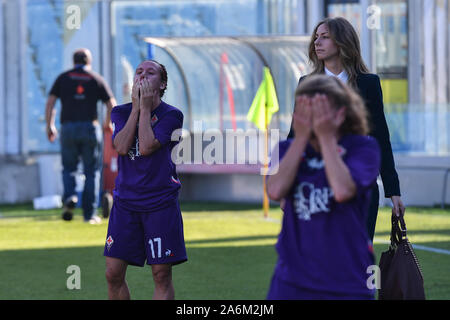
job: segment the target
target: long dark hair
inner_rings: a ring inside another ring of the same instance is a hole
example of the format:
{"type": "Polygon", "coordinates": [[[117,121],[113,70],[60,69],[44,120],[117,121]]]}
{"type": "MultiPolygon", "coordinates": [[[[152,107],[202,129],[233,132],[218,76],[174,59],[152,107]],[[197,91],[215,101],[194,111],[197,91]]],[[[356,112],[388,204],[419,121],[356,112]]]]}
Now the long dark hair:
{"type": "Polygon", "coordinates": [[[334,18],[327,18],[319,22],[314,29],[309,46],[309,58],[313,65],[313,72],[310,74],[320,74],[324,73],[324,62],[318,59],[315,49],[315,44],[317,29],[324,23],[328,28],[330,37],[339,49],[339,54],[343,67],[349,76],[348,83],[352,88],[356,88],[356,80],[358,73],[370,73],[362,58],[359,38],[355,30],[349,21],[341,17],[336,17],[334,18]]]}

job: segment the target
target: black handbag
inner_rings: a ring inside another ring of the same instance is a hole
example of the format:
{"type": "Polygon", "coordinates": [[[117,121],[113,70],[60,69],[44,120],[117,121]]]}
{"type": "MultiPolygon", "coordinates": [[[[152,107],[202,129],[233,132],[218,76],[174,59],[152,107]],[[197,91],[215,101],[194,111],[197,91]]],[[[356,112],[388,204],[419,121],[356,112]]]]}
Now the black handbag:
{"type": "Polygon", "coordinates": [[[403,216],[398,217],[393,214],[391,219],[392,223],[391,236],[391,243],[388,250],[382,253],[379,264],[381,274],[379,294],[379,300],[425,300],[424,284],[422,271],[420,267],[419,262],[409,241],[406,234],[406,225],[403,216]]]}

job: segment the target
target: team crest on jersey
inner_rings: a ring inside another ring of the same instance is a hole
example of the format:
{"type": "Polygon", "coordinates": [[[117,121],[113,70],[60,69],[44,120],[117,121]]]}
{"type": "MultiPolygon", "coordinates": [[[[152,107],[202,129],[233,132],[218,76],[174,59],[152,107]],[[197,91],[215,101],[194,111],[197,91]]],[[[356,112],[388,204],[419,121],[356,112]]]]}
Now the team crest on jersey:
{"type": "Polygon", "coordinates": [[[158,116],[157,118],[156,114],[152,116],[151,121],[151,123],[152,127],[158,120],[158,116]]]}
{"type": "Polygon", "coordinates": [[[114,242],[113,237],[112,239],[111,235],[109,235],[106,241],[106,243],[108,251],[110,250],[114,242]]]}
{"type": "Polygon", "coordinates": [[[342,157],[346,154],[346,149],[344,148],[340,145],[338,145],[337,150],[339,155],[342,157]]]}

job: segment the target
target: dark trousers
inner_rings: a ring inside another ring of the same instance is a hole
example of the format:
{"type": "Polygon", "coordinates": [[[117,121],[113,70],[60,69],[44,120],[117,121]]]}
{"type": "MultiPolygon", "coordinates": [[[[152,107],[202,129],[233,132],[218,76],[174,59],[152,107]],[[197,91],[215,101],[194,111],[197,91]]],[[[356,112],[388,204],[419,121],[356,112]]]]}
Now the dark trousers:
{"type": "Polygon", "coordinates": [[[101,147],[102,137],[101,128],[99,124],[95,124],[91,122],[69,122],[61,125],[61,151],[63,170],[63,179],[64,193],[63,197],[64,203],[68,197],[76,194],[75,187],[75,175],[79,161],[81,160],[83,164],[83,172],[85,176],[85,181],[82,196],[82,206],[84,218],[87,222],[95,213],[99,196],[100,188],[101,147]]]}
{"type": "Polygon", "coordinates": [[[379,197],[379,191],[377,183],[376,183],[371,187],[372,191],[367,221],[367,227],[369,238],[373,241],[375,230],[377,217],[378,213],[379,197]]]}

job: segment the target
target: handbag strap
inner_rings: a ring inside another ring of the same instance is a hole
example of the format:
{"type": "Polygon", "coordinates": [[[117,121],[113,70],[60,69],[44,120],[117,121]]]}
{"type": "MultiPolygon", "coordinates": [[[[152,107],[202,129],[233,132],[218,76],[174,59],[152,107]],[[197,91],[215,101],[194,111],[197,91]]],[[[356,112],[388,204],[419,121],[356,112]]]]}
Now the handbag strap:
{"type": "Polygon", "coordinates": [[[407,239],[407,230],[406,225],[404,219],[405,218],[401,215],[397,217],[394,213],[391,216],[391,246],[395,246],[399,245],[402,240],[407,239]]]}

